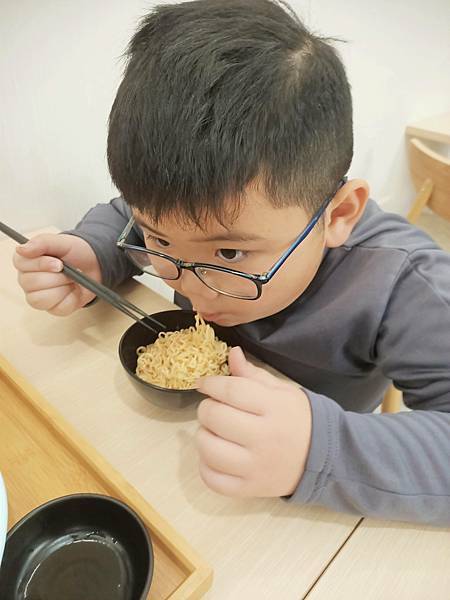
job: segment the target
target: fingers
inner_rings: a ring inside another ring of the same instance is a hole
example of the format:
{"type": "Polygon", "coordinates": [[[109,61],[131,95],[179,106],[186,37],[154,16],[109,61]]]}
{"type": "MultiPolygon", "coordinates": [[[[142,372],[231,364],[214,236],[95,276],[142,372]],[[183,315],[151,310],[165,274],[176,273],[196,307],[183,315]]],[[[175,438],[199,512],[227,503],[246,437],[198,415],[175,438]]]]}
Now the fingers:
{"type": "Polygon", "coordinates": [[[197,446],[199,453],[200,461],[210,468],[220,472],[239,477],[247,477],[251,471],[251,457],[249,451],[243,447],[223,439],[219,437],[202,427],[200,427],[197,434],[197,446]]]}
{"type": "Polygon", "coordinates": [[[54,234],[44,234],[35,237],[25,244],[17,247],[13,260],[14,265],[18,271],[18,281],[25,293],[28,304],[34,308],[47,311],[57,316],[67,316],[79,308],[89,300],[90,292],[83,291],[81,287],[71,281],[65,274],[61,273],[63,267],[62,258],[73,249],[74,237],[54,234]]]}
{"type": "Polygon", "coordinates": [[[20,255],[17,250],[13,257],[13,263],[17,270],[21,272],[60,272],[63,267],[62,262],[56,258],[48,256],[42,256],[35,258],[30,258],[20,255]]]}
{"type": "Polygon", "coordinates": [[[265,387],[259,382],[242,377],[228,376],[209,376],[199,380],[198,386],[198,390],[207,396],[224,403],[244,411],[258,415],[264,413],[264,409],[261,399],[268,395],[265,387]]]}
{"type": "Polygon", "coordinates": [[[62,261],[58,259],[63,257],[72,250],[73,240],[72,236],[52,234],[42,234],[30,240],[25,244],[17,246],[13,259],[14,265],[19,272],[60,272],[63,267],[62,261]]]}
{"type": "Polygon", "coordinates": [[[45,310],[57,315],[66,316],[78,308],[81,301],[80,293],[78,287],[68,278],[63,273],[29,272],[19,272],[18,277],[18,281],[25,293],[27,303],[34,308],[40,310],[45,310]]]}
{"type": "MultiPolygon", "coordinates": [[[[26,294],[26,302],[35,309],[51,311],[57,307],[70,295],[74,296],[74,284],[69,284],[54,288],[34,291],[26,294]]],[[[63,314],[71,314],[65,312],[63,314]]],[[[53,314],[59,314],[58,312],[53,314]]]]}
{"type": "Polygon", "coordinates": [[[45,272],[18,272],[18,281],[20,285],[26,293],[34,292],[40,290],[45,290],[65,285],[73,282],[68,277],[63,274],[56,274],[45,272]]]}
{"type": "Polygon", "coordinates": [[[230,475],[216,471],[201,461],[199,464],[199,470],[201,478],[208,487],[217,493],[228,496],[239,496],[243,495],[243,482],[242,478],[232,475],[230,475]]]}
{"type": "Polygon", "coordinates": [[[263,384],[268,384],[272,386],[278,382],[277,378],[276,378],[264,369],[257,367],[247,360],[241,348],[239,347],[233,347],[230,352],[228,361],[229,363],[231,374],[240,377],[246,377],[258,381],[263,384]]]}
{"type": "Polygon", "coordinates": [[[67,316],[71,314],[80,308],[84,303],[82,299],[83,293],[77,285],[72,285],[72,291],[68,294],[58,303],[51,309],[48,310],[49,313],[56,316],[67,316]]]}
{"type": "Polygon", "coordinates": [[[249,413],[235,408],[223,403],[207,398],[200,403],[197,412],[198,420],[201,425],[217,436],[234,443],[238,444],[251,446],[254,441],[255,433],[258,429],[260,416],[249,413]]]}
{"type": "Polygon", "coordinates": [[[18,255],[28,258],[37,258],[45,255],[63,258],[71,250],[73,241],[71,236],[54,234],[42,234],[33,238],[26,243],[17,247],[16,251],[18,255]]]}

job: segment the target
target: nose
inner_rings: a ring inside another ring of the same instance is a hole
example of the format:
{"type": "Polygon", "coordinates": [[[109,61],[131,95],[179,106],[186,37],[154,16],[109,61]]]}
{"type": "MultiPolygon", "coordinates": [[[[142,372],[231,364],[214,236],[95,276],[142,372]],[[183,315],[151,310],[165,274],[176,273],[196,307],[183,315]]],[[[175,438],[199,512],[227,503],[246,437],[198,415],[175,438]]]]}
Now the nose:
{"type": "Polygon", "coordinates": [[[191,271],[183,270],[182,274],[179,280],[179,290],[181,294],[188,298],[194,306],[197,304],[204,306],[206,302],[210,302],[218,297],[219,293],[209,288],[191,271]]]}

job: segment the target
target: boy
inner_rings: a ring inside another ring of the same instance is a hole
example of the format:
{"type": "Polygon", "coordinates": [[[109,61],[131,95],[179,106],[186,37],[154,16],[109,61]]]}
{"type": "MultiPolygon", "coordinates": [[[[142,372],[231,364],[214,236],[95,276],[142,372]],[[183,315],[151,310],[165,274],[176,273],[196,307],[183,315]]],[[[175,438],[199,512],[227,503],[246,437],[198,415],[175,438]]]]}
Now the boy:
{"type": "Polygon", "coordinates": [[[14,261],[29,304],[57,315],[67,315],[92,301],[93,295],[61,275],[61,258],[111,287],[143,270],[165,277],[181,307],[193,307],[208,319],[236,329],[242,347],[288,375],[302,387],[287,384],[247,362],[239,347],[230,352],[231,377],[208,377],[198,384],[207,397],[198,407],[200,473],[206,484],[222,494],[245,496],[284,496],[301,503],[316,503],[337,510],[383,518],[450,525],[450,257],[400,217],[383,213],[369,197],[366,181],[344,179],[352,158],[351,94],[342,63],[326,40],[310,34],[289,8],[268,0],[197,1],[157,7],[144,19],[129,46],[127,67],[109,117],[108,160],[112,177],[122,196],[92,209],[70,234],[39,236],[17,250],[14,261]],[[372,414],[391,380],[403,391],[405,404],[414,411],[391,415],[372,414]],[[115,245],[123,229],[125,242],[140,248],[127,256],[115,245]]]}

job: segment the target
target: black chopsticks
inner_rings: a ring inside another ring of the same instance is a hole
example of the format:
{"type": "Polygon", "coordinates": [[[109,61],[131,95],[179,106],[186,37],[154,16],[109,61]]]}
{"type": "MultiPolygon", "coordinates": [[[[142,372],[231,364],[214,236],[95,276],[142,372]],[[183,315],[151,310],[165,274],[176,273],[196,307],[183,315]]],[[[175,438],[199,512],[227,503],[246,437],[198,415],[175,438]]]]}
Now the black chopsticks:
{"type": "MultiPolygon", "coordinates": [[[[63,262],[63,272],[71,279],[75,281],[98,296],[154,333],[158,333],[162,331],[166,330],[166,326],[109,288],[97,282],[68,264],[63,262]]],[[[5,224],[0,221],[0,231],[4,233],[22,245],[30,240],[5,224]]]]}

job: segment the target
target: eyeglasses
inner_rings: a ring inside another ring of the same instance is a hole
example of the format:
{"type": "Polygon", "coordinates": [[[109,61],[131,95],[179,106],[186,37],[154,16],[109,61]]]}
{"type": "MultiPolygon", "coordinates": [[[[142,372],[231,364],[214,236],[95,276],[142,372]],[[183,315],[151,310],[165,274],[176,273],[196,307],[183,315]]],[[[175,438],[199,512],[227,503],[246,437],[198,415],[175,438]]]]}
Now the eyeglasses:
{"type": "Polygon", "coordinates": [[[347,176],[340,180],[334,192],[326,198],[318,210],[304,229],[289,247],[267,272],[260,274],[252,274],[216,265],[206,263],[186,262],[162,253],[138,246],[128,244],[126,240],[136,221],[132,216],[118,239],[117,247],[124,251],[127,257],[143,272],[162,279],[172,281],[180,278],[183,270],[191,271],[209,288],[221,294],[238,299],[251,300],[257,300],[262,295],[262,286],[269,282],[287,259],[311,232],[338,191],[347,182],[347,176]]]}

